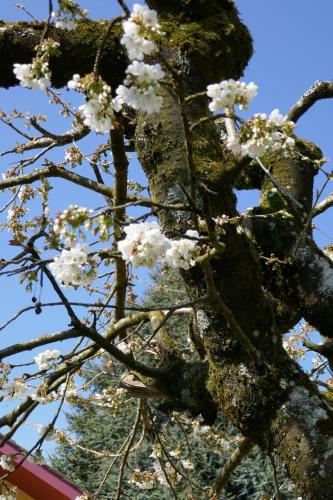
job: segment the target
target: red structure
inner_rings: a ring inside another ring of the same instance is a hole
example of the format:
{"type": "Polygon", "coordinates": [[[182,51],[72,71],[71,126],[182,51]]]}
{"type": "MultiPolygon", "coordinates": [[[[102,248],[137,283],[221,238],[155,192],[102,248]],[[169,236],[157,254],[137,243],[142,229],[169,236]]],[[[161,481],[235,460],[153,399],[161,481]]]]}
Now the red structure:
{"type": "MultiPolygon", "coordinates": [[[[17,487],[24,493],[36,500],[73,500],[84,493],[83,491],[52,469],[44,465],[35,464],[25,460],[21,466],[9,475],[8,482],[12,485],[17,487]]],[[[0,455],[16,455],[15,461],[18,462],[24,457],[24,450],[15,443],[11,441],[0,448],[0,455]]],[[[1,475],[8,473],[0,468],[1,475]]]]}

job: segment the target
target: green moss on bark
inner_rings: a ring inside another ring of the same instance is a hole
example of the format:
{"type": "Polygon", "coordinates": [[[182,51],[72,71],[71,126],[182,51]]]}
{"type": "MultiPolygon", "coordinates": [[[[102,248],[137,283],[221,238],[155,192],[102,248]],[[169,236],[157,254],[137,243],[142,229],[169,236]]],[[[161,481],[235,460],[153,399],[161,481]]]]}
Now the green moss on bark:
{"type": "MultiPolygon", "coordinates": [[[[50,25],[47,35],[60,43],[61,55],[57,58],[53,58],[50,63],[52,74],[52,84],[59,88],[65,86],[75,72],[83,75],[93,71],[97,51],[104,33],[108,25],[108,21],[79,21],[75,30],[70,31],[57,29],[50,25]]],[[[5,88],[19,84],[12,71],[14,63],[30,63],[35,54],[35,47],[39,42],[45,27],[44,23],[34,23],[20,22],[14,23],[0,22],[0,51],[1,55],[0,66],[0,86],[5,88]]],[[[121,26],[120,22],[115,24],[105,43],[100,64],[101,74],[106,81],[114,88],[122,82],[127,64],[127,58],[123,49],[120,44],[121,26]]]]}
{"type": "MultiPolygon", "coordinates": [[[[276,180],[289,191],[293,198],[302,204],[303,208],[300,214],[306,214],[311,210],[312,204],[313,178],[318,173],[318,168],[314,162],[322,158],[322,153],[318,147],[311,142],[301,139],[297,139],[296,144],[297,147],[296,152],[292,158],[278,159],[276,160],[272,159],[267,161],[270,165],[271,172],[276,180]]],[[[262,187],[260,203],[261,209],[266,213],[270,213],[285,209],[290,211],[291,213],[295,213],[294,207],[291,204],[278,190],[266,176],[262,187]]]]}

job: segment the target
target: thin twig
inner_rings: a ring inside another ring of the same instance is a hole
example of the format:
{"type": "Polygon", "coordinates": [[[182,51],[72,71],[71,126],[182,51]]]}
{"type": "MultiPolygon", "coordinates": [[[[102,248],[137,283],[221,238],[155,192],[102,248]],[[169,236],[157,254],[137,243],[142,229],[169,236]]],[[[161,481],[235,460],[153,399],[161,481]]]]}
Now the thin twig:
{"type": "Polygon", "coordinates": [[[249,454],[255,444],[247,438],[243,438],[237,449],[234,451],[229,459],[219,472],[214,485],[212,493],[211,500],[217,500],[222,491],[229,479],[231,475],[244,458],[249,454]]]}
{"type": "Polygon", "coordinates": [[[120,500],[122,491],[122,486],[125,469],[129,453],[130,453],[130,449],[133,443],[140,423],[142,410],[142,402],[140,399],[139,401],[135,421],[132,430],[130,434],[130,438],[127,445],[119,470],[117,489],[115,500],[120,500]]]}
{"type": "Polygon", "coordinates": [[[285,197],[297,211],[299,214],[299,211],[303,211],[304,209],[303,205],[291,195],[291,193],[281,184],[277,181],[268,169],[264,165],[259,157],[255,158],[260,167],[269,178],[273,184],[285,197]]]}
{"type": "Polygon", "coordinates": [[[126,15],[126,17],[129,17],[131,13],[130,10],[124,1],[125,0],[117,0],[117,1],[124,11],[126,15]]]}
{"type": "Polygon", "coordinates": [[[273,476],[275,487],[275,499],[278,500],[282,500],[281,498],[280,491],[280,487],[277,475],[277,471],[275,462],[274,458],[272,454],[269,454],[269,456],[272,468],[273,476]]]}
{"type": "Polygon", "coordinates": [[[118,16],[114,18],[109,22],[106,30],[99,44],[95,59],[93,73],[94,73],[94,77],[97,79],[99,75],[99,69],[102,56],[102,52],[107,39],[112,29],[118,21],[119,21],[124,18],[123,14],[122,16],[118,16]]]}

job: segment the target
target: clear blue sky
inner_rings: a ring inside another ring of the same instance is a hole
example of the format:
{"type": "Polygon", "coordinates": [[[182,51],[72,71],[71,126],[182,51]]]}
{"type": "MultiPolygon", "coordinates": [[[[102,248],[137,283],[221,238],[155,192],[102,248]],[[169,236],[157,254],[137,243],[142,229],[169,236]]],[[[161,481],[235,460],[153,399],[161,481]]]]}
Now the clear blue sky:
{"type": "MultiPolygon", "coordinates": [[[[251,112],[268,112],[278,107],[285,114],[290,107],[315,80],[333,78],[332,58],[333,36],[332,24],[333,14],[333,2],[326,0],[319,0],[315,2],[308,0],[237,0],[236,4],[244,21],[250,29],[254,39],[255,53],[244,75],[245,81],[254,81],[259,87],[259,93],[252,105],[251,112]]],[[[300,120],[296,133],[317,143],[322,149],[327,158],[333,158],[331,131],[332,131],[333,101],[326,101],[316,105],[308,114],[300,120]]],[[[44,112],[50,115],[49,126],[59,132],[66,130],[69,126],[53,107],[47,106],[47,99],[44,95],[17,87],[9,90],[0,90],[0,107],[9,112],[14,108],[24,111],[44,112]]],[[[56,310],[51,310],[41,317],[36,316],[32,313],[27,315],[0,336],[0,345],[7,345],[9,338],[18,341],[35,337],[48,331],[55,331],[66,326],[66,318],[61,316],[56,310]]],[[[30,298],[25,295],[23,288],[19,288],[15,279],[2,279],[2,310],[0,322],[4,321],[14,310],[30,303],[30,298]]],[[[64,208],[71,203],[83,203],[87,206],[96,205],[95,197],[86,193],[83,201],[78,189],[61,184],[61,196],[56,192],[52,203],[54,209],[64,208]]],[[[89,9],[94,18],[110,18],[119,12],[116,0],[82,0],[81,5],[89,9]]],[[[333,239],[332,227],[330,223],[331,212],[318,219],[318,229],[315,234],[321,246],[331,243],[333,239]]],[[[0,18],[6,20],[27,20],[26,14],[15,7],[16,0],[1,0],[0,18]]],[[[36,17],[45,18],[47,11],[47,0],[26,0],[25,5],[36,17]]],[[[22,445],[27,447],[31,445],[36,435],[30,429],[25,427],[16,434],[15,439],[22,445]]],[[[4,127],[1,127],[1,151],[13,146],[17,138],[4,127]]],[[[53,417],[50,408],[43,408],[31,418],[32,422],[47,422],[53,417]]],[[[248,193],[240,197],[239,208],[243,209],[255,203],[259,193],[248,193]]],[[[2,172],[6,171],[12,158],[6,157],[1,159],[0,167],[2,172]]],[[[4,243],[8,236],[4,234],[1,238],[1,257],[9,255],[4,243]]],[[[90,139],[83,144],[87,152],[92,151],[96,140],[90,139]]],[[[131,178],[139,175],[137,164],[133,162],[131,178]]],[[[58,152],[54,159],[62,159],[58,152]]],[[[318,188],[323,179],[318,178],[318,188]]],[[[325,168],[332,168],[331,161],[325,168]]],[[[135,2],[128,2],[129,7],[135,2]]]]}

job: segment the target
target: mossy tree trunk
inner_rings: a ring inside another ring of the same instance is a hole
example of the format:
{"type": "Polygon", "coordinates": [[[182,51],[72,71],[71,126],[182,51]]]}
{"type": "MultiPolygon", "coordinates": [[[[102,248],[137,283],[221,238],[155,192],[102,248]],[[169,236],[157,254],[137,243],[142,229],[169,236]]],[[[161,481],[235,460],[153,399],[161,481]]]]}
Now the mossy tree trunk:
{"type": "MultiPolygon", "coordinates": [[[[321,395],[295,362],[290,359],[282,347],[282,334],[304,317],[326,337],[333,337],[333,265],[310,238],[309,231],[304,233],[304,217],[312,203],[313,181],[315,173],[314,161],[320,157],[320,152],[310,144],[300,141],[297,148],[309,159],[276,161],[272,166],[275,178],[289,189],[304,208],[299,212],[290,207],[269,182],[262,182],[261,203],[255,213],[260,215],[275,213],[272,217],[254,219],[241,230],[232,224],[227,225],[223,239],[226,249],[222,256],[212,261],[214,282],[220,297],[233,313],[237,322],[259,353],[260,361],[256,364],[235,338],[224,316],[214,302],[196,308],[197,323],[209,360],[190,367],[178,361],[179,372],[173,371],[163,384],[163,391],[183,406],[210,416],[220,408],[236,427],[268,453],[274,452],[282,458],[292,479],[308,499],[331,499],[333,494],[333,414],[321,395]],[[271,253],[285,263],[275,270],[263,265],[260,255],[270,257],[271,253]]],[[[164,56],[176,61],[183,69],[186,93],[204,90],[207,84],[230,78],[240,77],[252,53],[251,37],[239,18],[233,2],[228,0],[184,1],[151,0],[147,3],[158,11],[171,44],[164,56]]],[[[185,147],[184,130],[177,99],[165,90],[163,107],[159,115],[137,117],[135,140],[140,161],[148,178],[153,199],[161,203],[185,202],[183,187],[190,190],[185,147]]],[[[215,217],[223,215],[236,216],[237,212],[233,187],[237,184],[242,165],[231,159],[221,145],[216,127],[210,123],[196,129],[193,145],[198,207],[215,217]]],[[[76,72],[83,73],[92,69],[100,23],[83,23],[72,33],[54,33],[55,38],[61,40],[63,54],[53,65],[54,84],[61,87],[76,72]]],[[[6,87],[16,84],[10,70],[13,63],[30,61],[41,28],[33,24],[7,24],[0,28],[0,50],[3,54],[0,69],[0,85],[6,87]]],[[[119,31],[117,27],[106,45],[101,65],[103,75],[113,87],[121,82],[127,61],[119,44],[119,31]]],[[[192,214],[166,212],[161,218],[163,229],[170,234],[188,229],[192,214]]],[[[189,296],[196,298],[207,293],[203,272],[195,268],[185,273],[189,296]]],[[[190,108],[191,119],[195,120],[208,114],[207,104],[204,98],[190,108]]]]}

